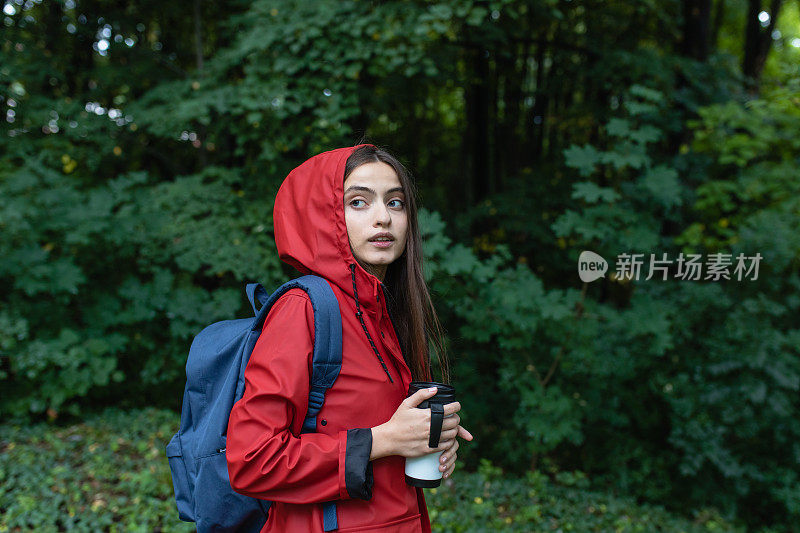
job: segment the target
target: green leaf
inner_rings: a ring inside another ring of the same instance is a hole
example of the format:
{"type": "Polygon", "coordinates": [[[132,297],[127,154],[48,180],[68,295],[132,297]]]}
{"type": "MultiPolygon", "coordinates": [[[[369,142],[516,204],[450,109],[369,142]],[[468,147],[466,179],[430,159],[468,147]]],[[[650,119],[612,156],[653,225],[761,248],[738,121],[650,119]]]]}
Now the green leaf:
{"type": "Polygon", "coordinates": [[[607,187],[600,187],[596,184],[592,182],[578,182],[573,185],[573,192],[571,197],[574,199],[582,199],[588,203],[598,203],[599,201],[612,203],[620,199],[621,195],[612,189],[607,187]]]}
{"type": "Polygon", "coordinates": [[[564,150],[565,162],[567,166],[577,169],[581,177],[587,177],[593,173],[597,164],[601,161],[601,153],[597,151],[592,145],[586,145],[582,147],[576,145],[572,145],[564,150]]]}
{"type": "Polygon", "coordinates": [[[660,165],[655,167],[648,169],[640,179],[639,184],[648,196],[652,198],[665,207],[669,207],[682,205],[683,201],[682,196],[684,188],[679,181],[677,171],[664,165],[660,165]]]}

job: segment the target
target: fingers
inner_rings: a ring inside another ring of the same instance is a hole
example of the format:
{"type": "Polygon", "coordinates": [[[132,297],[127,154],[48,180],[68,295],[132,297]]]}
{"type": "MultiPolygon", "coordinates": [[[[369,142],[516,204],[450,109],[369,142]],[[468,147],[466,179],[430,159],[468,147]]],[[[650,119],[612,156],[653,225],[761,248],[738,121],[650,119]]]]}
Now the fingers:
{"type": "Polygon", "coordinates": [[[445,471],[443,475],[444,478],[449,478],[452,474],[455,468],[455,462],[452,463],[445,471]]]}
{"type": "Polygon", "coordinates": [[[456,438],[457,437],[463,438],[468,441],[472,441],[474,437],[471,433],[461,426],[456,428],[441,432],[439,446],[433,450],[440,451],[446,451],[456,443],[456,450],[458,446],[456,438]]]}
{"type": "Polygon", "coordinates": [[[456,450],[458,449],[459,445],[457,441],[453,441],[454,443],[452,447],[442,454],[440,458],[440,463],[439,470],[443,472],[443,477],[448,477],[453,471],[455,466],[455,462],[457,458],[456,450]]]}
{"type": "MultiPolygon", "coordinates": [[[[406,407],[413,408],[417,407],[421,402],[435,395],[438,389],[435,387],[427,389],[422,389],[416,392],[412,395],[405,399],[402,403],[406,405],[406,407]]],[[[447,414],[445,411],[445,415],[447,414]]]]}
{"type": "Polygon", "coordinates": [[[440,470],[444,472],[452,469],[454,465],[457,458],[457,454],[452,454],[454,455],[449,456],[445,462],[441,464],[440,469],[440,470]]]}
{"type": "Polygon", "coordinates": [[[472,441],[474,437],[471,433],[461,426],[458,426],[458,436],[468,441],[472,441]]]}
{"type": "Polygon", "coordinates": [[[460,422],[460,417],[457,415],[453,415],[450,417],[444,419],[442,426],[442,430],[447,430],[456,428],[460,422]]]}
{"type": "Polygon", "coordinates": [[[440,461],[442,462],[446,461],[450,456],[454,455],[460,446],[457,440],[453,440],[448,448],[441,454],[440,461]]]}
{"type": "Polygon", "coordinates": [[[429,450],[434,451],[439,452],[447,452],[453,445],[454,439],[445,440],[443,435],[443,438],[441,439],[438,447],[429,450]]]}
{"type": "Polygon", "coordinates": [[[456,427],[452,429],[442,431],[440,437],[440,443],[446,441],[451,441],[455,439],[458,431],[456,427]]]}
{"type": "Polygon", "coordinates": [[[444,405],[443,409],[444,413],[444,416],[447,416],[453,414],[457,412],[461,409],[461,405],[460,402],[455,402],[444,405]]]}

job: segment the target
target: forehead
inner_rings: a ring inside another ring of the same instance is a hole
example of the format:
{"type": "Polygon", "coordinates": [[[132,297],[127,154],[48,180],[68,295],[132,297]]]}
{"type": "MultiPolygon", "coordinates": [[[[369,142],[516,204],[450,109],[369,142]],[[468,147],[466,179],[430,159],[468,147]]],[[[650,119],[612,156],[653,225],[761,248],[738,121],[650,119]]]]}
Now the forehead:
{"type": "Polygon", "coordinates": [[[401,187],[400,180],[392,166],[383,162],[369,162],[361,165],[355,168],[344,182],[345,193],[350,186],[362,186],[374,189],[378,192],[384,191],[389,189],[401,187]]]}

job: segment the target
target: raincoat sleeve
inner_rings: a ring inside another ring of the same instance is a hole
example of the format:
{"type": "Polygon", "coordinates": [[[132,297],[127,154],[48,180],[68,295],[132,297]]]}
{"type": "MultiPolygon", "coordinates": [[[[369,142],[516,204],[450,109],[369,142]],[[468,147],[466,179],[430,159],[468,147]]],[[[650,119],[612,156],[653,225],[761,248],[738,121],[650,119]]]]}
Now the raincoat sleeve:
{"type": "Polygon", "coordinates": [[[235,403],[230,414],[226,444],[226,455],[231,486],[238,493],[266,500],[297,504],[356,498],[370,500],[373,482],[372,464],[369,460],[372,443],[371,428],[357,428],[339,431],[334,435],[315,433],[300,433],[307,409],[313,352],[313,310],[309,297],[302,289],[290,289],[276,301],[266,318],[263,329],[245,370],[245,390],[242,398],[235,403]]]}

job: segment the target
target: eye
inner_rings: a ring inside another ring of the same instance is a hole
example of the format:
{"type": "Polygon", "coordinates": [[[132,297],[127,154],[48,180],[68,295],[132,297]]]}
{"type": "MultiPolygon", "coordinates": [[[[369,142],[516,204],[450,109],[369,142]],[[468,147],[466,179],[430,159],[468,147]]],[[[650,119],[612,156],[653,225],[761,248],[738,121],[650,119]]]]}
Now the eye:
{"type": "Polygon", "coordinates": [[[391,204],[395,202],[397,202],[398,203],[394,206],[400,208],[404,207],[405,203],[402,200],[398,199],[394,199],[389,202],[391,204]]]}
{"type": "Polygon", "coordinates": [[[349,204],[350,205],[354,207],[360,207],[352,204],[359,202],[364,202],[364,200],[362,199],[354,199],[350,201],[349,204]]]}

